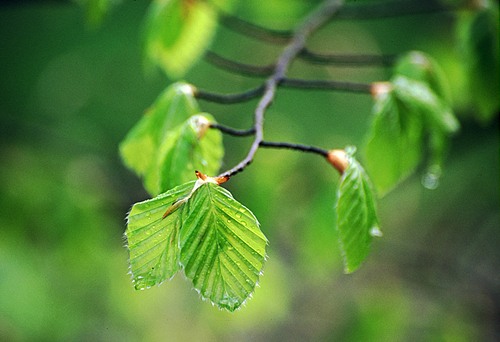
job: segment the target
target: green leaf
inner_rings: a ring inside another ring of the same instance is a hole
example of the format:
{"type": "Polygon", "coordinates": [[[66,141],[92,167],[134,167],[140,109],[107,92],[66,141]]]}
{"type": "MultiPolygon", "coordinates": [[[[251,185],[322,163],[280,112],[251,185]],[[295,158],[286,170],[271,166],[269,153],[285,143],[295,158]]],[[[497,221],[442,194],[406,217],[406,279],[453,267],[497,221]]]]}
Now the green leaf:
{"type": "Polygon", "coordinates": [[[448,104],[441,99],[424,83],[417,81],[411,80],[405,77],[399,76],[393,79],[394,90],[397,97],[409,107],[422,114],[424,119],[429,127],[434,127],[438,130],[446,134],[452,134],[458,131],[460,125],[448,104]]]}
{"type": "Polygon", "coordinates": [[[414,171],[422,159],[425,140],[428,136],[429,161],[428,166],[436,176],[436,170],[441,168],[445,150],[451,135],[459,130],[459,123],[453,114],[448,104],[440,98],[425,83],[398,76],[393,79],[391,84],[384,84],[385,89],[375,95],[374,120],[369,133],[366,148],[366,166],[372,177],[377,190],[381,195],[385,194],[414,171]]]}
{"type": "Polygon", "coordinates": [[[146,56],[152,63],[161,67],[168,76],[175,78],[182,76],[201,56],[209,45],[215,32],[217,19],[216,11],[206,1],[196,0],[156,0],[151,3],[149,13],[146,20],[145,33],[145,50],[146,56]]]}
{"type": "Polygon", "coordinates": [[[369,252],[373,236],[381,236],[376,211],[375,198],[369,178],[364,170],[355,158],[351,155],[348,155],[349,165],[342,176],[337,196],[336,210],[337,212],[337,227],[339,235],[340,247],[343,255],[344,269],[346,273],[351,273],[358,269],[361,264],[366,258],[369,252]]]}
{"type": "Polygon", "coordinates": [[[380,195],[387,193],[398,183],[414,171],[422,156],[423,134],[423,122],[420,114],[396,97],[396,93],[392,90],[376,96],[374,108],[374,117],[365,151],[366,157],[366,166],[380,195]]]}
{"type": "Polygon", "coordinates": [[[179,260],[179,245],[180,213],[178,209],[163,219],[164,212],[180,198],[186,197],[193,188],[195,181],[177,187],[152,199],[134,204],[127,218],[126,238],[130,256],[130,270],[136,290],[142,290],[161,283],[165,280],[173,277],[180,267],[179,260]]]}
{"type": "Polygon", "coordinates": [[[185,83],[175,83],[168,87],[157,99],[140,120],[130,131],[120,145],[120,154],[125,165],[134,171],[141,177],[156,164],[157,156],[157,151],[160,145],[165,139],[167,134],[183,123],[191,116],[199,112],[198,106],[193,96],[191,86],[185,83]]]}
{"type": "Polygon", "coordinates": [[[428,147],[429,157],[427,163],[427,172],[424,176],[423,183],[427,188],[433,189],[437,187],[438,181],[441,174],[442,165],[451,136],[459,130],[460,125],[449,106],[435,95],[430,88],[423,83],[409,80],[403,77],[397,77],[393,82],[397,96],[411,106],[417,111],[421,113],[428,137],[428,147]]]}
{"type": "Polygon", "coordinates": [[[451,100],[451,95],[447,80],[444,72],[435,60],[425,53],[418,51],[410,51],[399,58],[394,68],[394,74],[397,75],[404,76],[409,79],[421,82],[428,85],[431,90],[439,97],[446,101],[449,104],[451,100]]]}
{"type": "Polygon", "coordinates": [[[233,311],[242,305],[254,290],[262,270],[266,255],[266,249],[267,239],[261,231],[257,220],[251,211],[235,200],[228,191],[216,184],[207,182],[197,188],[182,210],[182,227],[180,231],[180,244],[181,252],[180,259],[187,277],[191,279],[195,288],[203,298],[207,298],[218,307],[233,311]]]}
{"type": "Polygon", "coordinates": [[[183,125],[178,127],[175,131],[168,135],[158,150],[157,157],[157,162],[145,176],[146,187],[150,193],[157,193],[165,191],[175,186],[189,181],[196,170],[203,172],[201,173],[212,175],[217,173],[221,165],[223,155],[222,134],[217,130],[208,129],[209,123],[214,121],[213,117],[208,114],[204,113],[190,117],[183,125]]]}
{"type": "Polygon", "coordinates": [[[233,311],[239,307],[251,296],[259,279],[266,257],[267,240],[261,230],[257,220],[251,211],[235,200],[229,192],[218,185],[216,178],[202,176],[198,181],[185,183],[160,195],[153,199],[135,204],[129,214],[126,234],[130,256],[130,269],[136,289],[140,290],[148,288],[174,276],[177,271],[183,268],[187,277],[192,280],[194,287],[202,296],[221,308],[233,311]]]}
{"type": "Polygon", "coordinates": [[[500,108],[500,84],[498,75],[500,74],[499,49],[500,42],[499,35],[499,7],[498,2],[494,1],[483,1],[484,8],[475,12],[471,18],[464,17],[460,25],[464,27],[461,42],[464,48],[465,69],[469,80],[469,89],[473,103],[476,108],[476,117],[483,122],[489,122],[497,113],[500,108]]]}

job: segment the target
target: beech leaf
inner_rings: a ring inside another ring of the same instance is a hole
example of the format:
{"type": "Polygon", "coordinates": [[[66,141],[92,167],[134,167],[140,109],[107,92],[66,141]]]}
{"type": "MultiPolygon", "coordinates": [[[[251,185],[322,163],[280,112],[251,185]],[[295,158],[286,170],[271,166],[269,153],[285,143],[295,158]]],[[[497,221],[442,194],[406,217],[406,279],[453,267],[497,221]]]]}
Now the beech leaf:
{"type": "MultiPolygon", "coordinates": [[[[158,163],[158,152],[160,145],[164,142],[168,135],[187,120],[191,116],[199,112],[198,106],[193,96],[191,86],[185,83],[180,82],[171,85],[159,96],[151,107],[146,112],[139,121],[129,132],[120,144],[120,154],[125,165],[131,169],[138,175],[144,178],[149,177],[156,177],[155,181],[149,180],[150,183],[157,184],[159,175],[159,171],[154,171],[158,163]]],[[[156,195],[160,192],[157,186],[151,194],[156,195]]]]}
{"type": "Polygon", "coordinates": [[[379,194],[383,195],[389,191],[399,182],[413,172],[420,161],[422,155],[423,135],[423,122],[420,114],[397,98],[392,89],[391,91],[377,95],[374,107],[374,117],[366,147],[366,167],[372,177],[379,194]]]}
{"type": "Polygon", "coordinates": [[[372,177],[378,192],[382,195],[386,193],[412,173],[421,161],[424,154],[424,147],[427,147],[429,153],[428,170],[432,169],[435,174],[441,173],[435,171],[441,168],[445,150],[451,135],[457,132],[459,128],[459,123],[448,104],[434,93],[432,89],[425,83],[402,76],[395,76],[391,83],[383,84],[380,92],[375,92],[374,119],[368,137],[366,148],[366,167],[372,177]]]}
{"type": "Polygon", "coordinates": [[[167,209],[171,207],[176,201],[189,195],[196,182],[192,181],[170,190],[152,199],[134,204],[127,218],[127,228],[125,234],[129,251],[130,272],[136,289],[142,290],[161,283],[173,277],[180,268],[179,259],[179,249],[178,236],[181,223],[179,210],[173,212],[163,219],[163,217],[167,209]]]}
{"type": "Polygon", "coordinates": [[[426,54],[420,51],[410,51],[399,58],[394,68],[394,74],[397,75],[403,76],[409,79],[421,82],[428,85],[431,90],[439,97],[449,103],[451,100],[451,96],[447,78],[443,70],[433,58],[426,54]]]}
{"type": "Polygon", "coordinates": [[[340,185],[338,189],[336,206],[337,216],[337,225],[340,247],[343,255],[344,269],[346,273],[351,273],[358,269],[369,253],[373,236],[381,236],[382,234],[380,230],[376,211],[375,198],[370,181],[365,171],[355,158],[351,154],[348,154],[349,166],[342,175],[340,185]]]}
{"type": "Polygon", "coordinates": [[[151,169],[146,175],[145,183],[146,187],[150,193],[158,193],[164,191],[190,180],[195,171],[198,170],[206,174],[216,174],[220,168],[224,151],[222,143],[222,134],[217,130],[209,129],[210,122],[214,122],[213,117],[206,113],[201,113],[190,118],[169,135],[166,138],[158,149],[156,162],[151,169]]]}
{"type": "Polygon", "coordinates": [[[135,204],[127,218],[128,223],[126,233],[130,257],[130,269],[136,289],[140,290],[148,288],[174,276],[181,268],[204,299],[208,299],[219,308],[234,311],[250,297],[256,286],[265,261],[267,240],[260,228],[259,223],[251,211],[235,200],[229,192],[218,185],[221,178],[208,177],[197,172],[199,179],[176,187],[152,199],[135,204]]]}
{"type": "Polygon", "coordinates": [[[254,290],[260,276],[266,256],[267,239],[261,231],[259,223],[251,211],[235,200],[229,192],[218,185],[211,182],[207,182],[198,187],[187,202],[182,211],[182,227],[180,231],[180,245],[181,251],[180,260],[187,277],[192,280],[194,287],[203,298],[207,298],[218,307],[233,311],[239,307],[247,300],[254,290]]]}
{"type": "Polygon", "coordinates": [[[217,14],[208,2],[200,0],[155,0],[150,5],[149,14],[146,19],[145,32],[145,53],[147,58],[156,65],[160,66],[167,75],[173,78],[177,78],[185,74],[188,69],[193,65],[204,52],[210,43],[215,32],[217,20],[217,14]]]}

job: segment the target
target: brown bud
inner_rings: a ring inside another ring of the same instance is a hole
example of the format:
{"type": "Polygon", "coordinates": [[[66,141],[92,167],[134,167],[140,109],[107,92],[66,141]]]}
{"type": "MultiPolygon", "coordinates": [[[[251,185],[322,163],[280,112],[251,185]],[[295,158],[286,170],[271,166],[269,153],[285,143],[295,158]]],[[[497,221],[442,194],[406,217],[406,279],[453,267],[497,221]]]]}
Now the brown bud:
{"type": "Polygon", "coordinates": [[[345,151],[336,149],[328,152],[327,159],[330,164],[341,174],[343,174],[348,167],[349,165],[349,160],[345,151]]]}
{"type": "Polygon", "coordinates": [[[206,181],[207,177],[206,175],[202,173],[197,170],[195,172],[197,178],[203,180],[201,181],[206,181]]]}
{"type": "Polygon", "coordinates": [[[220,177],[215,177],[214,180],[218,183],[216,184],[220,185],[228,181],[230,177],[226,176],[222,176],[220,177]]]}
{"type": "Polygon", "coordinates": [[[218,185],[220,185],[228,181],[230,177],[226,176],[212,177],[206,175],[196,170],[195,173],[198,179],[199,179],[204,182],[210,182],[215,183],[218,185]]]}
{"type": "Polygon", "coordinates": [[[371,84],[370,92],[373,98],[376,98],[381,95],[389,93],[392,89],[392,84],[389,82],[375,82],[371,84]]]}

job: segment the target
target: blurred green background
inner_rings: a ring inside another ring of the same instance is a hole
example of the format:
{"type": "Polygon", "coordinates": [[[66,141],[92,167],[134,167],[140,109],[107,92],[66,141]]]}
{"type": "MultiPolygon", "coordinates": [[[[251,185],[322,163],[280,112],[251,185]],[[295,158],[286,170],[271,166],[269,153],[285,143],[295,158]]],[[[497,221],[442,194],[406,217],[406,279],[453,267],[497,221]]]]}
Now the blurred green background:
{"type": "MultiPolygon", "coordinates": [[[[171,281],[147,291],[135,291],[130,280],[123,236],[126,214],[132,204],[148,197],[139,180],[122,166],[116,149],[119,142],[170,80],[159,74],[144,75],[139,34],[147,5],[145,1],[122,1],[98,29],[87,26],[82,9],[73,3],[61,1],[32,2],[14,1],[0,5],[0,143],[0,341],[92,340],[97,341],[162,341],[347,340],[394,341],[413,340],[452,341],[495,340],[500,338],[500,255],[499,144],[498,119],[488,126],[472,120],[459,47],[456,43],[456,15],[445,13],[380,20],[340,21],[329,25],[312,39],[310,46],[319,51],[393,53],[418,48],[436,57],[450,78],[458,115],[464,127],[454,140],[439,188],[431,191],[422,187],[418,173],[378,202],[384,237],[374,241],[372,252],[364,266],[353,275],[343,275],[334,224],[333,205],[338,177],[334,169],[315,156],[275,150],[260,150],[253,165],[226,185],[236,198],[254,211],[270,241],[269,255],[259,287],[245,307],[234,313],[223,312],[202,301],[180,273],[171,281]]],[[[372,107],[369,95],[281,90],[266,118],[265,134],[268,140],[299,142],[329,148],[341,148],[350,143],[362,147],[372,107]]],[[[272,62],[281,47],[257,42],[221,28],[211,49],[242,62],[265,64],[272,62]]],[[[242,4],[239,14],[261,24],[285,29],[314,3],[282,0],[242,4]]],[[[203,89],[226,92],[249,89],[260,81],[230,74],[201,61],[185,78],[203,89]]],[[[389,78],[389,69],[319,67],[297,62],[291,74],[295,76],[369,82],[389,78]]],[[[223,123],[244,129],[251,125],[254,102],[227,106],[201,102],[202,107],[223,123]]],[[[224,167],[230,168],[244,156],[252,139],[224,137],[227,154],[224,167]]]]}

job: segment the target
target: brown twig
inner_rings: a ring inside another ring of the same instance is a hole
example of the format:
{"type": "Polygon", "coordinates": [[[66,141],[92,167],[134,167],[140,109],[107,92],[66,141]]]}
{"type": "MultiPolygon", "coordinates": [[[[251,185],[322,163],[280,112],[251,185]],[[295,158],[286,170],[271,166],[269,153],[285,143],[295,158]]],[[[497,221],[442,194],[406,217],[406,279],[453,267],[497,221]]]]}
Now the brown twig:
{"type": "Polygon", "coordinates": [[[284,78],[292,62],[303,49],[309,36],[327,22],[333,16],[337,13],[343,4],[342,0],[327,0],[316,10],[310,14],[296,30],[277,61],[275,69],[266,82],[264,92],[255,110],[254,119],[254,123],[255,133],[254,140],[246,157],[234,167],[220,175],[230,177],[242,171],[252,162],[257,151],[264,138],[263,133],[263,128],[265,111],[271,104],[275,97],[277,87],[284,78]]]}

